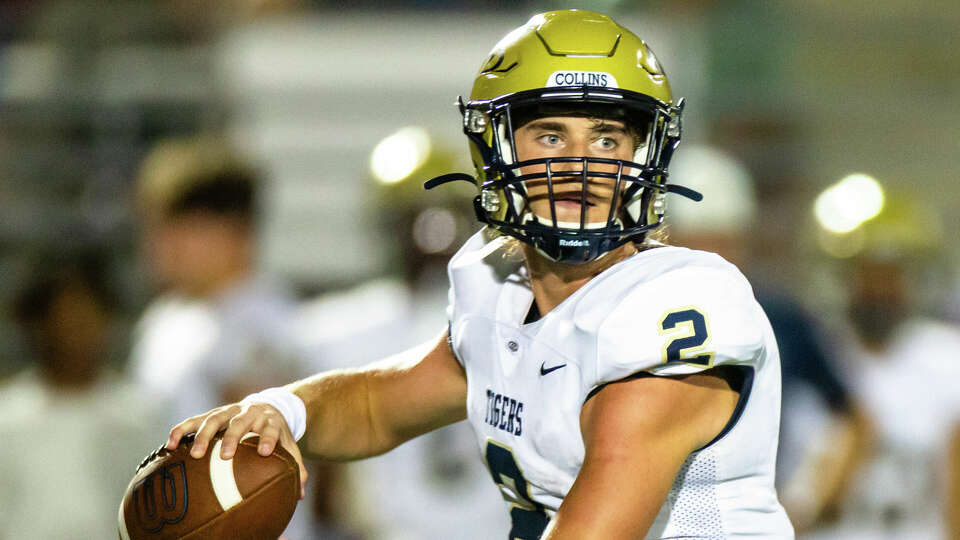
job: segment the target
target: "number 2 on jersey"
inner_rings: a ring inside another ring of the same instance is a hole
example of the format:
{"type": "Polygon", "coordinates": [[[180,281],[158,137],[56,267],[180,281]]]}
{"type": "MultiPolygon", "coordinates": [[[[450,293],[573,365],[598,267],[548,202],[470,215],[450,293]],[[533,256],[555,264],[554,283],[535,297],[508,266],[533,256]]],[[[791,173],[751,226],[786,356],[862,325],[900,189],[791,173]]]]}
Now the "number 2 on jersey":
{"type": "Polygon", "coordinates": [[[663,358],[665,363],[680,362],[705,366],[710,366],[713,360],[714,353],[702,351],[710,338],[706,318],[701,312],[693,307],[667,312],[661,320],[659,330],[661,334],[678,334],[663,347],[663,358]]]}
{"type": "Polygon", "coordinates": [[[515,494],[519,500],[511,506],[510,512],[512,523],[510,534],[510,539],[531,540],[538,540],[549,522],[543,506],[530,498],[527,488],[528,484],[521,471],[511,450],[493,441],[488,440],[485,452],[485,457],[491,474],[495,483],[502,488],[506,488],[515,494]]]}

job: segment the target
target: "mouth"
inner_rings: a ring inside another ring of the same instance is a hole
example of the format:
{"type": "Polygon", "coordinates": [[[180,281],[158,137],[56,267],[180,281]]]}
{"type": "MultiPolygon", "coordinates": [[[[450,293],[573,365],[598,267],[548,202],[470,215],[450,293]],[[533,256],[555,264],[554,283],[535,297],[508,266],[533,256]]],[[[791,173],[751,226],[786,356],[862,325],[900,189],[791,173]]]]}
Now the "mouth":
{"type": "Polygon", "coordinates": [[[529,195],[529,202],[535,202],[549,205],[552,201],[559,208],[575,207],[576,209],[593,207],[598,206],[608,199],[599,194],[588,190],[585,194],[581,189],[567,189],[562,191],[558,190],[551,194],[542,192],[529,195]]]}
{"type": "Polygon", "coordinates": [[[597,206],[596,198],[588,193],[585,199],[582,193],[577,192],[575,193],[555,194],[553,198],[555,204],[560,207],[567,208],[576,207],[574,208],[588,207],[586,208],[597,206]]]}

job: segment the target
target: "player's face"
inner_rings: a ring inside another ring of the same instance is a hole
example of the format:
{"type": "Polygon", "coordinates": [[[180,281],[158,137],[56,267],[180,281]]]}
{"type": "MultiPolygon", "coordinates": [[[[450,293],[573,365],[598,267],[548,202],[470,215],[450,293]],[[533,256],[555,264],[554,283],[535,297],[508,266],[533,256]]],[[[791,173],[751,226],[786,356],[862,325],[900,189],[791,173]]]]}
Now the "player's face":
{"type": "Polygon", "coordinates": [[[192,212],[187,214],[152,219],[145,228],[143,245],[148,264],[162,288],[174,289],[183,294],[202,297],[212,293],[215,288],[234,276],[247,258],[251,246],[247,229],[237,220],[202,212],[192,212]]]}
{"type": "MultiPolygon", "coordinates": [[[[553,116],[541,118],[528,122],[514,132],[517,156],[520,161],[555,157],[586,157],[614,159],[632,161],[634,157],[634,134],[623,121],[581,117],[553,116]]],[[[580,175],[553,177],[553,191],[557,221],[580,224],[581,208],[586,208],[586,223],[605,223],[608,217],[616,180],[589,176],[590,172],[617,173],[618,165],[590,163],[588,167],[588,183],[586,200],[582,201],[583,184],[580,175]]],[[[546,178],[526,181],[530,212],[544,219],[551,220],[551,210],[548,184],[546,178]]],[[[551,172],[570,171],[582,172],[583,162],[552,163],[551,172]]],[[[541,173],[545,172],[546,165],[533,165],[521,168],[521,174],[541,173]]],[[[627,186],[621,185],[621,191],[627,186]]]]}

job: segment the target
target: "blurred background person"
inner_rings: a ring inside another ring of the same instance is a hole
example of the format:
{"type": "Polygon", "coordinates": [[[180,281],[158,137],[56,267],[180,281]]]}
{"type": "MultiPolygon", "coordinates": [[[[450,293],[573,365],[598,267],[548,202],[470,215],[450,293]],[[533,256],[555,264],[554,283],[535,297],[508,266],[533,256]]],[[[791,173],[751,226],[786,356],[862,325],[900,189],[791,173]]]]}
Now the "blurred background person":
{"type": "Polygon", "coordinates": [[[678,198],[670,201],[668,239],[670,244],[715,252],[738,266],[751,280],[756,298],[768,316],[780,350],[783,389],[777,473],[777,483],[781,499],[798,533],[810,528],[832,511],[848,481],[866,444],[867,426],[865,419],[858,411],[846,381],[841,373],[836,352],[829,347],[830,340],[825,334],[822,323],[802,305],[783,284],[766,275],[756,275],[754,254],[758,221],[759,203],[753,178],[746,166],[732,155],[712,146],[691,145],[679,151],[671,166],[670,180],[701,192],[705,198],[698,203],[678,198]]]}
{"type": "MultiPolygon", "coordinates": [[[[383,275],[350,289],[317,297],[305,307],[301,330],[318,354],[348,360],[354,366],[363,365],[433,338],[445,328],[448,285],[446,271],[447,260],[478,227],[472,216],[471,200],[475,188],[424,191],[423,183],[435,176],[468,167],[464,154],[448,148],[437,136],[421,126],[405,126],[375,144],[370,157],[370,177],[366,184],[389,262],[383,275]]],[[[351,524],[372,540],[430,540],[444,538],[479,540],[507,537],[510,529],[509,517],[496,487],[482,463],[475,437],[467,422],[461,422],[411,440],[383,456],[348,464],[350,482],[349,512],[351,524]]]]}
{"type": "Polygon", "coordinates": [[[823,247],[835,257],[846,297],[847,329],[840,351],[856,397],[870,419],[872,440],[841,504],[837,523],[823,527],[808,537],[819,539],[960,539],[957,515],[960,509],[956,440],[960,433],[960,395],[955,382],[960,379],[960,330],[930,315],[935,303],[924,293],[942,288],[944,277],[941,247],[943,236],[937,210],[912,194],[906,196],[885,192],[877,181],[864,175],[853,176],[824,191],[819,200],[823,247]],[[845,214],[857,218],[845,226],[839,217],[845,214]]]}
{"type": "MultiPolygon", "coordinates": [[[[310,357],[295,332],[298,306],[294,294],[279,281],[257,272],[257,220],[261,179],[220,137],[202,135],[160,141],[144,160],[137,183],[136,199],[142,226],[144,258],[160,292],[143,313],[135,332],[129,367],[142,387],[159,401],[170,425],[181,419],[293,378],[306,376],[322,367],[315,357],[310,357]]],[[[324,499],[332,494],[336,468],[317,464],[311,494],[320,498],[300,504],[289,533],[300,538],[317,536],[312,510],[329,508],[324,499]]],[[[324,522],[335,520],[332,515],[322,515],[324,522]]]]}
{"type": "Polygon", "coordinates": [[[145,159],[137,183],[137,207],[142,220],[142,248],[147,268],[159,291],[137,325],[130,366],[140,383],[161,397],[170,419],[188,416],[230,399],[237,399],[290,376],[306,373],[308,361],[291,331],[296,312],[296,298],[279,283],[256,272],[257,193],[262,188],[255,172],[238,158],[227,145],[210,135],[160,141],[145,159]]]}
{"type": "Polygon", "coordinates": [[[103,259],[94,253],[80,254],[68,253],[44,258],[33,265],[34,275],[16,297],[13,311],[30,348],[30,368],[0,384],[0,431],[5,439],[0,448],[0,539],[31,538],[57,540],[73,540],[115,537],[117,505],[137,465],[148,450],[159,446],[156,429],[163,429],[151,402],[128,380],[111,368],[110,352],[114,299],[104,275],[103,259]]]}

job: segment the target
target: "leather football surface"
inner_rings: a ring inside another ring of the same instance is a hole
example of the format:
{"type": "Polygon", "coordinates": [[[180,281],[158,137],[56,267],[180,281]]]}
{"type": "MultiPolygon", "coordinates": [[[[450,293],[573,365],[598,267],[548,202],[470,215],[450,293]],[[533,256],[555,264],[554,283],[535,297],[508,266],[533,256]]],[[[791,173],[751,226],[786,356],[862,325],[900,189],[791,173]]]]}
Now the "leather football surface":
{"type": "Polygon", "coordinates": [[[118,528],[121,540],[215,539],[276,540],[288,523],[299,499],[300,488],[299,469],[294,458],[278,445],[270,456],[260,456],[257,452],[258,435],[249,434],[242,439],[233,458],[229,460],[220,459],[220,434],[212,440],[206,455],[196,460],[189,455],[194,436],[184,437],[177,449],[171,451],[162,447],[144,459],[127,489],[120,507],[118,528]]]}

